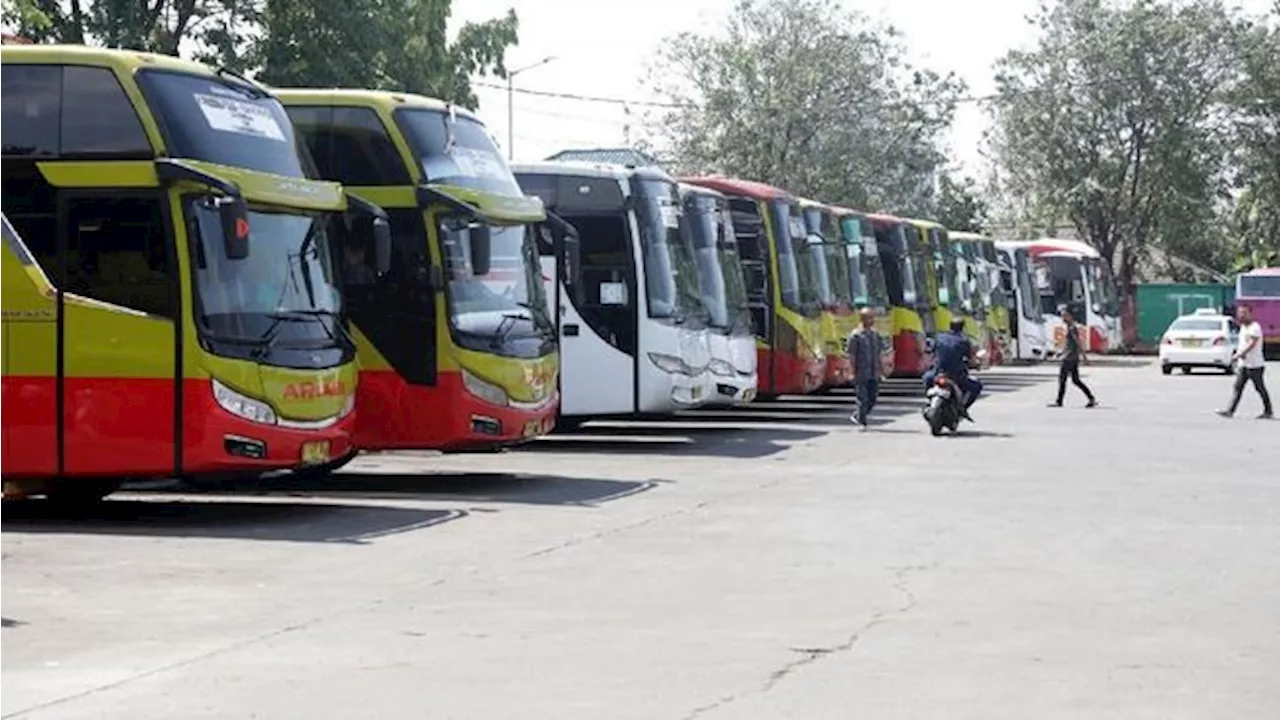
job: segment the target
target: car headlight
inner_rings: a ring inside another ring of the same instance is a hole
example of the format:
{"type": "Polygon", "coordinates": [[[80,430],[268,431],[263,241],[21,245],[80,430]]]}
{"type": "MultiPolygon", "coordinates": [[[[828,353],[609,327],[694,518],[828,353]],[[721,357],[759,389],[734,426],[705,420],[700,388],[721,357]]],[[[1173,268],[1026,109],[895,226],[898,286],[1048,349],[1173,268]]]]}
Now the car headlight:
{"type": "Polygon", "coordinates": [[[502,406],[508,405],[509,399],[504,389],[497,385],[481,379],[463,368],[461,372],[465,389],[472,395],[493,405],[502,406]]]}
{"type": "Polygon", "coordinates": [[[213,394],[219,406],[228,412],[238,417],[262,424],[272,425],[277,424],[277,417],[275,412],[267,403],[250,398],[229,388],[216,379],[212,379],[213,394]]]}
{"type": "Polygon", "coordinates": [[[709,370],[716,375],[726,377],[731,377],[736,374],[733,366],[728,362],[722,359],[712,359],[708,366],[709,370]]]}
{"type": "Polygon", "coordinates": [[[648,357],[655,366],[667,373],[681,374],[691,376],[694,374],[692,370],[687,363],[677,357],[660,353],[649,352],[648,357]]]}

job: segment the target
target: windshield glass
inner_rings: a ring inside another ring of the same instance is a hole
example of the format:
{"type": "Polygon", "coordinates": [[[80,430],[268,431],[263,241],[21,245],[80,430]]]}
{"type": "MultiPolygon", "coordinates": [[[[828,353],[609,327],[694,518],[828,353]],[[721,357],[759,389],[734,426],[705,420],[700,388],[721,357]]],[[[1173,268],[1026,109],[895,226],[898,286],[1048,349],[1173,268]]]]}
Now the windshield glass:
{"type": "Polygon", "coordinates": [[[1037,320],[1041,318],[1042,313],[1036,281],[1030,264],[1028,251],[1020,248],[1014,252],[1015,264],[1015,275],[1019,289],[1022,315],[1029,320],[1037,320]]]}
{"type": "Polygon", "coordinates": [[[459,334],[488,339],[492,349],[525,356],[553,334],[534,240],[528,225],[489,226],[491,259],[487,274],[475,274],[471,248],[471,235],[483,226],[454,214],[439,219],[438,230],[446,263],[448,308],[451,328],[459,334]]]}
{"type": "Polygon", "coordinates": [[[828,307],[834,304],[834,297],[830,270],[828,266],[821,228],[822,212],[814,207],[803,211],[807,253],[813,274],[815,297],[823,307],[828,307]]]}
{"type": "Polygon", "coordinates": [[[891,235],[893,245],[897,252],[901,253],[899,260],[900,271],[902,275],[903,299],[906,306],[911,307],[916,306],[920,299],[920,294],[917,281],[917,262],[907,242],[906,233],[904,225],[900,223],[894,226],[891,235]]]}
{"type": "MultiPolygon", "coordinates": [[[[350,349],[341,327],[342,300],[335,274],[335,250],[330,241],[328,224],[334,219],[330,216],[257,211],[249,212],[249,258],[231,261],[224,253],[221,214],[209,198],[189,201],[187,208],[190,239],[194,260],[198,326],[210,337],[242,347],[261,346],[350,349]]],[[[256,359],[275,364],[264,350],[256,359]]],[[[278,363],[294,367],[298,362],[283,361],[278,363]]]]}
{"type": "Polygon", "coordinates": [[[279,101],[233,80],[156,70],[143,70],[136,75],[144,96],[162,131],[168,156],[176,158],[186,158],[291,177],[317,177],[306,146],[297,140],[293,126],[279,101]]]}
{"type": "Polygon", "coordinates": [[[1256,298],[1280,298],[1280,275],[1242,275],[1237,277],[1237,297],[1256,298]]]}
{"type": "Polygon", "coordinates": [[[736,328],[751,332],[751,326],[748,294],[743,275],[742,261],[739,254],[736,234],[732,219],[732,210],[727,205],[722,211],[719,227],[722,234],[718,256],[725,285],[726,303],[729,310],[731,325],[736,328]]]}
{"type": "Polygon", "coordinates": [[[683,321],[693,318],[707,319],[700,293],[697,266],[690,250],[680,238],[680,218],[681,214],[678,189],[674,183],[660,180],[642,180],[635,182],[638,193],[636,210],[644,261],[644,270],[649,318],[668,318],[683,321]]]}
{"type": "Polygon", "coordinates": [[[1174,331],[1223,331],[1223,319],[1187,318],[1182,318],[1177,320],[1170,326],[1169,330],[1174,331]]]}
{"type": "Polygon", "coordinates": [[[788,203],[779,200],[769,203],[778,259],[779,288],[783,305],[794,310],[800,310],[802,305],[800,272],[794,250],[792,236],[797,227],[803,239],[804,235],[803,222],[798,222],[793,227],[793,220],[799,220],[791,216],[791,208],[788,203]]]}
{"type": "Polygon", "coordinates": [[[519,196],[523,194],[506,161],[498,150],[486,127],[476,119],[462,115],[454,115],[440,110],[400,108],[394,113],[395,121],[420,163],[426,182],[447,184],[510,196],[519,196]]]}
{"type": "Polygon", "coordinates": [[[1097,283],[1101,291],[1103,299],[1102,305],[1104,314],[1111,317],[1119,317],[1119,305],[1118,288],[1109,266],[1105,261],[1097,260],[1098,274],[1097,283]]]}
{"type": "Polygon", "coordinates": [[[1092,258],[1085,258],[1080,263],[1090,306],[1093,312],[1099,315],[1103,314],[1103,298],[1098,281],[1098,272],[1097,261],[1092,258]]]}
{"type": "Polygon", "coordinates": [[[722,270],[717,242],[724,236],[723,224],[725,219],[722,208],[718,207],[714,197],[694,194],[685,200],[684,220],[689,231],[688,240],[692,247],[697,268],[702,301],[707,311],[711,326],[717,328],[727,328],[730,324],[731,313],[727,298],[726,274],[722,270]]]}
{"type": "Polygon", "coordinates": [[[861,277],[867,288],[867,305],[874,308],[887,309],[889,305],[889,295],[884,266],[884,256],[880,254],[879,247],[870,223],[863,221],[861,225],[862,236],[861,257],[861,277]]]}

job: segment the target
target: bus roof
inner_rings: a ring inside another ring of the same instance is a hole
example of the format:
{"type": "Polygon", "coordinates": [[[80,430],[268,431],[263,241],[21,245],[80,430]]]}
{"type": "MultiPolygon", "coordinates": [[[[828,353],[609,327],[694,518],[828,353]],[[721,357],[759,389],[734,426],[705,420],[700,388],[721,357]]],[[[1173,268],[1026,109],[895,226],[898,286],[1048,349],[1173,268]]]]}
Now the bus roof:
{"type": "Polygon", "coordinates": [[[988,241],[993,239],[981,234],[965,231],[950,231],[949,235],[952,240],[969,241],[988,241]]]}
{"type": "Polygon", "coordinates": [[[1070,253],[1088,257],[1101,258],[1100,254],[1095,248],[1079,240],[1056,238],[1040,238],[1031,240],[1020,241],[1023,246],[1036,253],[1040,253],[1053,251],[1070,253]]]}
{"type": "Polygon", "coordinates": [[[905,219],[894,215],[883,213],[864,213],[864,216],[868,219],[884,223],[903,223],[907,222],[905,219]]]}
{"type": "Polygon", "coordinates": [[[678,189],[682,198],[688,195],[699,195],[723,199],[727,199],[724,194],[711,188],[706,187],[683,182],[678,182],[678,189]]]}
{"type": "Polygon", "coordinates": [[[681,177],[680,182],[711,188],[730,196],[742,196],[765,201],[779,200],[794,201],[794,196],[785,190],[761,182],[717,176],[704,176],[700,177],[681,177]]]}
{"type": "Polygon", "coordinates": [[[268,86],[268,90],[287,105],[305,104],[327,106],[364,107],[372,107],[385,110],[389,112],[401,107],[447,112],[450,108],[459,116],[482,122],[476,114],[460,106],[450,104],[440,99],[415,94],[374,90],[350,89],[277,88],[268,86]]]}
{"type": "MultiPolygon", "coordinates": [[[[111,68],[130,75],[141,69],[151,68],[211,77],[217,77],[216,70],[206,65],[166,55],[129,50],[89,47],[81,45],[57,44],[5,44],[0,52],[4,62],[42,64],[85,65],[111,68]]],[[[264,88],[260,83],[252,83],[264,88]]]]}
{"type": "Polygon", "coordinates": [[[575,161],[532,161],[512,164],[511,171],[516,174],[537,174],[605,178],[623,181],[635,178],[675,182],[674,178],[661,169],[653,167],[638,167],[634,168],[613,164],[575,161]]]}
{"type": "Polygon", "coordinates": [[[909,218],[905,218],[903,222],[908,222],[922,227],[928,229],[946,230],[946,227],[934,221],[922,219],[909,218]]]}

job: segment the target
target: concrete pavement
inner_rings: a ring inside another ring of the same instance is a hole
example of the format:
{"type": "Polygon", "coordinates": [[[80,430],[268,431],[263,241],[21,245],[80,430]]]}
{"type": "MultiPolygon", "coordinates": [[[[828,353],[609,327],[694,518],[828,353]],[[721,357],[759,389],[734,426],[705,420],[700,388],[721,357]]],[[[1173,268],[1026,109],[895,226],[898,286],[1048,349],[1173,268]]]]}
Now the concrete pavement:
{"type": "Polygon", "coordinates": [[[1238,420],[1225,421],[1211,412],[1226,401],[1230,379],[1211,375],[1161,377],[1155,365],[1086,368],[1103,406],[1089,411],[1071,388],[1066,409],[1049,409],[1054,368],[1000,368],[981,375],[992,394],[973,408],[978,423],[956,438],[929,438],[913,388],[896,382],[883,399],[874,431],[856,434],[847,421],[847,397],[788,398],[742,411],[709,412],[667,423],[610,423],[503,454],[441,457],[423,453],[370,455],[327,483],[231,486],[216,494],[123,493],[92,518],[61,519],[39,504],[5,505],[3,521],[3,716],[29,718],[949,718],[1273,718],[1280,693],[1280,423],[1253,421],[1257,400],[1248,394],[1238,420]]]}

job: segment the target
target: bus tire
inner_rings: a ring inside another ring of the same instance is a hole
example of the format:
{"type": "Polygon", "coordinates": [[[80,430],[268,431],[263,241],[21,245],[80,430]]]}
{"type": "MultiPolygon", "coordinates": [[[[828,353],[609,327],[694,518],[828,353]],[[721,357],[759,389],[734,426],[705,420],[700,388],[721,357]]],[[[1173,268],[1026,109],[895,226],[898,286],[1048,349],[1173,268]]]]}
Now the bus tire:
{"type": "Polygon", "coordinates": [[[62,507],[92,507],[120,488],[124,481],[117,479],[63,479],[50,480],[42,493],[48,502],[62,507]]]}

